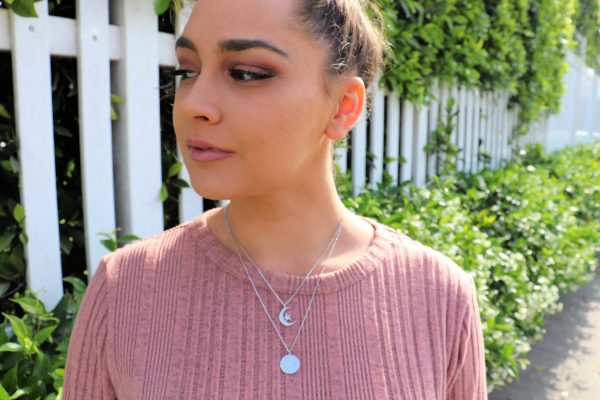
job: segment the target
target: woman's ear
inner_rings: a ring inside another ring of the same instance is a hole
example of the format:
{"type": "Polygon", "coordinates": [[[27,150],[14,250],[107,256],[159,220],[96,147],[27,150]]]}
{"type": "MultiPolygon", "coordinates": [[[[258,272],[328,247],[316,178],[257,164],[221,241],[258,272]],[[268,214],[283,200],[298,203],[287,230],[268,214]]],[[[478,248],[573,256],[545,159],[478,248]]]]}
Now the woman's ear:
{"type": "Polygon", "coordinates": [[[325,133],[331,140],[340,140],[345,138],[348,132],[360,118],[365,104],[366,91],[364,83],[362,79],[358,77],[346,77],[339,83],[336,109],[327,126],[325,133]]]}

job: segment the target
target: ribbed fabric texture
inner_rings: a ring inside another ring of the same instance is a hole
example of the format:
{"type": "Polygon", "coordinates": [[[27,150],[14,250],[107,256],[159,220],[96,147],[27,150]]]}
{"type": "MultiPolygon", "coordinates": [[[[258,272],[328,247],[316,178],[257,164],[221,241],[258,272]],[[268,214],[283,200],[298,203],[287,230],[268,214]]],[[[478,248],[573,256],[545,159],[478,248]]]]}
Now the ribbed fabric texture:
{"type": "MultiPolygon", "coordinates": [[[[126,247],[104,257],[86,292],[71,336],[65,375],[63,400],[103,399],[142,400],[189,399],[358,399],[362,400],[407,399],[447,399],[466,400],[487,398],[483,342],[475,289],[471,278],[447,257],[372,219],[367,219],[375,228],[375,234],[367,250],[359,260],[335,272],[324,274],[304,327],[293,350],[302,363],[296,375],[284,375],[279,368],[279,360],[286,352],[254,293],[237,256],[224,247],[207,228],[206,212],[190,222],[126,247]]],[[[278,326],[287,343],[291,345],[317,279],[311,276],[293,301],[289,311],[297,323],[291,327],[278,326]]],[[[281,298],[288,299],[303,277],[264,272],[281,298]]],[[[251,273],[275,321],[281,307],[257,273],[251,273]]]]}

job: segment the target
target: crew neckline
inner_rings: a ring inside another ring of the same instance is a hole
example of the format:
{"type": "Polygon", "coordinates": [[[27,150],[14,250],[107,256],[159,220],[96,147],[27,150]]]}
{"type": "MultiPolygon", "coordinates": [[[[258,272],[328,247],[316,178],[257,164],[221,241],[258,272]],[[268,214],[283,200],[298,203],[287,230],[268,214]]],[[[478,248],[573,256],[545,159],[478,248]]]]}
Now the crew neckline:
{"type": "MultiPolygon", "coordinates": [[[[386,236],[390,234],[391,229],[369,217],[358,216],[373,225],[374,232],[369,245],[360,257],[348,265],[331,272],[322,274],[317,295],[336,291],[360,281],[377,267],[383,264],[387,254],[386,247],[386,236]]],[[[238,255],[223,245],[209,229],[207,223],[207,216],[219,209],[211,209],[199,215],[190,222],[190,227],[198,246],[198,251],[204,251],[207,258],[212,262],[212,266],[218,270],[231,275],[250,284],[247,276],[238,255]]],[[[273,288],[279,294],[292,294],[305,277],[302,276],[267,271],[260,269],[273,288]]],[[[298,292],[298,295],[311,295],[318,280],[318,275],[311,275],[298,292]]],[[[249,272],[257,288],[263,288],[268,290],[268,287],[256,271],[251,263],[246,263],[249,272]]]]}

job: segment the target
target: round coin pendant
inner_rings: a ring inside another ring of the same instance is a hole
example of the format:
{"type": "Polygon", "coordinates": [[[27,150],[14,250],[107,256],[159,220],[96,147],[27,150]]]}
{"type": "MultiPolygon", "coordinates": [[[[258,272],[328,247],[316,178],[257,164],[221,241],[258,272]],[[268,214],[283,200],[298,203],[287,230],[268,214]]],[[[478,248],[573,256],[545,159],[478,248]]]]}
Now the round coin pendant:
{"type": "Polygon", "coordinates": [[[280,362],[280,367],[282,371],[286,374],[294,374],[299,370],[300,366],[300,361],[298,357],[292,354],[288,354],[283,357],[282,358],[280,362]]]}

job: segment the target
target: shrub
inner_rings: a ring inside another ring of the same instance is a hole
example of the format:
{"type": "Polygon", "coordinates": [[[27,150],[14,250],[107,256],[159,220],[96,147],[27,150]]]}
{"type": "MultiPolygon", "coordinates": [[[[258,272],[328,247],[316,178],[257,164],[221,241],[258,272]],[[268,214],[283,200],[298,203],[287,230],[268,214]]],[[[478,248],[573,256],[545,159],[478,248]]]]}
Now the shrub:
{"type": "Polygon", "coordinates": [[[572,148],[544,157],[541,146],[529,146],[511,163],[504,168],[494,171],[487,169],[477,174],[460,174],[442,179],[435,177],[429,186],[421,189],[406,184],[398,188],[379,184],[378,190],[367,190],[355,197],[349,195],[348,176],[339,183],[347,206],[360,214],[372,217],[405,233],[409,236],[446,254],[473,276],[477,286],[484,333],[489,390],[507,383],[517,376],[519,370],[527,365],[526,355],[532,343],[540,339],[544,331],[544,317],[561,309],[558,296],[592,279],[596,261],[595,252],[600,242],[600,142],[592,145],[572,148]]]}

